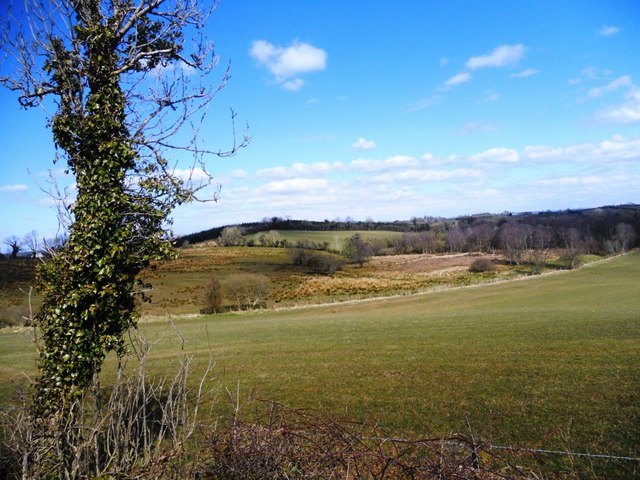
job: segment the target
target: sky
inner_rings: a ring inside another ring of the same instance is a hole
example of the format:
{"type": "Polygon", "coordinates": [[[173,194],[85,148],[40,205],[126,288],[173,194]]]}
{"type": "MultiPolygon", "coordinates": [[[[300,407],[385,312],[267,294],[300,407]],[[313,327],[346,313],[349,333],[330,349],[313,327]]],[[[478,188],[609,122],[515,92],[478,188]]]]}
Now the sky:
{"type": "MultiPolygon", "coordinates": [[[[221,0],[207,24],[207,34],[215,43],[220,65],[210,80],[216,83],[230,64],[231,78],[211,105],[200,136],[211,149],[226,149],[233,143],[230,109],[235,110],[238,135],[247,124],[252,142],[233,158],[211,159],[207,166],[220,188],[219,201],[180,206],[174,213],[173,232],[182,234],[274,216],[307,219],[401,220],[426,216],[448,217],[485,212],[558,210],[640,202],[640,4],[635,0],[401,1],[221,0]]],[[[52,163],[55,153],[44,110],[21,110],[14,93],[0,89],[0,227],[0,239],[33,231],[48,238],[57,232],[57,216],[47,191],[50,171],[64,187],[73,181],[60,173],[64,165],[52,163]]]]}

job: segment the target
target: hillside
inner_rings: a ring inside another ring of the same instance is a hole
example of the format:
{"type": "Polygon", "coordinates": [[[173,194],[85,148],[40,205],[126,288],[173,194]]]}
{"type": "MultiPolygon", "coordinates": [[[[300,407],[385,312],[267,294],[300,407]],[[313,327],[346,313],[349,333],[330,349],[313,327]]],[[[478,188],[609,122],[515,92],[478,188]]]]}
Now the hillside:
{"type": "MultiPolygon", "coordinates": [[[[607,236],[616,224],[623,222],[633,226],[640,233],[640,205],[636,204],[615,205],[592,208],[537,212],[524,212],[518,213],[504,212],[499,214],[481,213],[452,218],[430,217],[414,218],[410,220],[399,220],[390,222],[343,220],[342,219],[318,221],[285,219],[277,217],[267,218],[260,222],[242,223],[238,224],[244,234],[249,235],[271,230],[336,231],[377,231],[412,232],[430,230],[434,228],[449,228],[474,224],[485,224],[498,225],[507,220],[534,225],[544,225],[568,228],[577,228],[582,231],[588,231],[598,239],[607,236]]],[[[176,244],[181,245],[185,243],[198,243],[217,239],[228,224],[182,236],[177,239],[176,244]]]]}
{"type": "MultiPolygon", "coordinates": [[[[230,417],[234,405],[226,402],[224,392],[240,390],[241,413],[250,417],[264,410],[263,400],[275,400],[293,408],[310,409],[357,422],[374,423],[391,435],[406,438],[436,438],[471,429],[478,440],[493,445],[638,457],[638,421],[640,414],[637,396],[640,360],[640,338],[638,282],[640,270],[640,254],[634,253],[602,261],[581,269],[498,284],[350,304],[335,304],[301,309],[271,310],[173,318],[179,338],[165,317],[145,320],[139,328],[154,344],[148,364],[158,374],[170,373],[182,353],[193,354],[192,372],[197,376],[211,358],[216,364],[210,386],[214,390],[213,419],[230,417]]],[[[514,451],[516,465],[532,465],[547,478],[634,478],[636,463],[610,459],[528,454],[514,451]]],[[[25,334],[4,332],[0,337],[3,395],[8,395],[12,388],[9,382],[21,378],[21,372],[33,373],[33,348],[25,334]]]]}

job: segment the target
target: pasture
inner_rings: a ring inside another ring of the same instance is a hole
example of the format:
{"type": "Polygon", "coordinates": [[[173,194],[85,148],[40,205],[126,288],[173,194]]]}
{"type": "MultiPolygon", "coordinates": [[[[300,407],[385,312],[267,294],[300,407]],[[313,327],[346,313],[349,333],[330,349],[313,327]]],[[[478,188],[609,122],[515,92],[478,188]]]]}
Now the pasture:
{"type": "MultiPolygon", "coordinates": [[[[222,392],[240,387],[241,412],[249,416],[261,408],[255,400],[276,400],[294,408],[309,408],[340,418],[376,423],[391,434],[409,437],[445,436],[452,432],[467,432],[466,416],[476,436],[492,444],[640,457],[640,304],[640,254],[633,253],[571,271],[494,284],[385,299],[310,307],[173,318],[173,323],[184,339],[184,352],[194,355],[195,375],[202,370],[211,356],[216,363],[209,385],[218,395],[212,415],[227,415],[230,410],[222,392]]],[[[26,333],[3,330],[0,335],[1,379],[4,404],[12,387],[10,381],[21,379],[21,372],[33,373],[35,353],[26,333]]],[[[169,375],[181,353],[181,341],[165,318],[155,317],[142,322],[139,330],[155,342],[149,362],[152,372],[169,375]]],[[[582,468],[617,472],[618,477],[638,472],[639,464],[578,459],[582,468]]],[[[568,458],[541,457],[553,471],[570,466],[568,458]]]]}
{"type": "Polygon", "coordinates": [[[358,231],[352,230],[330,231],[314,231],[292,230],[269,230],[246,236],[247,240],[254,240],[257,244],[261,235],[273,242],[285,241],[290,245],[294,246],[299,242],[312,242],[321,245],[325,243],[329,249],[340,251],[346,239],[356,234],[360,234],[364,240],[381,240],[386,241],[401,236],[403,232],[397,232],[377,230],[368,230],[358,231]]]}

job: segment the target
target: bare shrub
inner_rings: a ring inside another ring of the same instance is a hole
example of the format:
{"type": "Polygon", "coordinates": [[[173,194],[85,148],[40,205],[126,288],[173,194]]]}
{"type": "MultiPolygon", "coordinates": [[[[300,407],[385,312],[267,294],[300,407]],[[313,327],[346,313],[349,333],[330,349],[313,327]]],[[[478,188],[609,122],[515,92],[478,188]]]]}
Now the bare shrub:
{"type": "Polygon", "coordinates": [[[267,276],[260,274],[245,273],[232,275],[228,277],[225,283],[226,294],[233,300],[238,310],[248,307],[254,308],[264,302],[269,293],[271,286],[271,281],[267,276]]]}
{"type": "Polygon", "coordinates": [[[298,266],[304,266],[311,254],[311,252],[302,248],[297,248],[291,251],[291,258],[293,265],[298,266]]]}
{"type": "Polygon", "coordinates": [[[181,361],[175,378],[150,379],[145,361],[152,346],[142,340],[138,345],[141,355],[137,369],[128,375],[124,366],[119,369],[115,385],[103,403],[97,383],[93,392],[78,401],[77,417],[72,422],[59,418],[44,424],[33,420],[26,402],[21,408],[2,414],[2,430],[7,436],[0,446],[0,475],[11,480],[106,478],[121,479],[171,479],[204,478],[212,480],[256,480],[260,479],[303,480],[348,478],[374,480],[410,478],[415,480],[468,479],[483,480],[541,478],[515,466],[470,434],[431,438],[409,439],[395,438],[377,427],[333,418],[307,411],[293,410],[271,402],[266,409],[256,408],[257,420],[245,421],[239,417],[239,400],[229,421],[198,428],[198,414],[206,398],[204,386],[211,363],[195,388],[188,388],[191,357],[185,356],[181,361]]]}
{"type": "Polygon", "coordinates": [[[0,471],[8,478],[36,479],[51,478],[69,479],[92,478],[193,478],[190,470],[195,464],[192,457],[198,452],[185,453],[196,431],[199,408],[206,398],[204,385],[212,366],[211,361],[194,389],[188,385],[192,357],[185,355],[180,361],[174,378],[151,378],[145,361],[152,346],[139,336],[134,340],[138,365],[131,373],[124,363],[118,367],[114,387],[108,392],[102,391],[98,380],[68,409],[62,410],[72,415],[53,415],[44,419],[33,417],[27,397],[23,397],[21,406],[2,415],[0,427],[5,435],[2,445],[4,462],[0,464],[0,471]],[[190,456],[190,463],[184,462],[190,456]]]}
{"type": "Polygon", "coordinates": [[[478,258],[472,262],[469,268],[469,272],[478,273],[486,272],[490,271],[494,271],[496,267],[493,261],[487,258],[478,258]]]}
{"type": "Polygon", "coordinates": [[[503,478],[520,479],[529,478],[516,467],[506,466],[489,451],[476,444],[473,438],[457,435],[447,438],[408,440],[393,438],[379,429],[351,422],[337,421],[308,412],[291,410],[271,403],[268,414],[262,422],[244,422],[234,417],[231,424],[214,431],[204,446],[209,459],[199,473],[204,478],[224,480],[293,479],[299,480],[320,479],[396,479],[405,478],[431,480],[450,478],[485,480],[503,478]]]}
{"type": "Polygon", "coordinates": [[[214,313],[220,310],[223,300],[223,288],[218,276],[214,275],[210,279],[205,288],[204,297],[205,307],[203,308],[202,313],[214,313]]]}
{"type": "Polygon", "coordinates": [[[24,324],[22,318],[23,316],[23,307],[14,305],[0,305],[0,328],[7,326],[16,326],[24,324]]]}
{"type": "Polygon", "coordinates": [[[578,268],[582,265],[583,261],[581,255],[579,251],[572,250],[565,253],[559,259],[564,268],[569,270],[573,269],[578,268]]]}

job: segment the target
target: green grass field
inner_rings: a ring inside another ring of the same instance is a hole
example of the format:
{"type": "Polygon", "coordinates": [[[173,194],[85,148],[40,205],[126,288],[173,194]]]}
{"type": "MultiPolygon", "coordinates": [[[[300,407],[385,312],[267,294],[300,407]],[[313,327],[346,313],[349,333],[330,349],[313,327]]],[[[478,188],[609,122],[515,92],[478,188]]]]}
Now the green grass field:
{"type": "MultiPolygon", "coordinates": [[[[498,284],[368,302],[276,311],[270,310],[173,319],[185,342],[186,351],[195,354],[195,364],[202,370],[211,355],[216,363],[210,386],[222,394],[225,387],[233,391],[239,381],[244,413],[252,413],[255,399],[272,399],[296,408],[311,408],[339,417],[377,423],[392,433],[409,437],[438,436],[467,431],[466,415],[477,437],[494,444],[640,457],[640,253],[634,253],[576,270],[498,284]]],[[[0,336],[0,380],[5,401],[11,389],[11,380],[20,378],[21,372],[33,373],[34,350],[26,333],[10,333],[6,328],[0,336]]],[[[156,319],[141,323],[143,334],[158,341],[151,353],[150,367],[158,374],[171,371],[179,354],[180,340],[165,320],[156,319]]],[[[567,458],[545,458],[549,468],[568,468],[567,458]]],[[[638,467],[637,463],[614,466],[621,476],[638,467]]],[[[582,459],[583,468],[599,470],[605,461],[595,461],[591,466],[582,459]]],[[[222,399],[216,407],[218,415],[228,410],[222,399]]]]}
{"type": "Polygon", "coordinates": [[[328,249],[338,250],[342,249],[345,240],[355,234],[359,234],[366,240],[371,240],[375,239],[386,240],[401,236],[402,232],[382,231],[322,231],[270,230],[255,234],[247,235],[247,239],[252,239],[257,242],[261,234],[269,238],[273,241],[279,241],[286,240],[289,244],[294,245],[299,241],[309,241],[318,244],[328,243],[328,249]]]}

